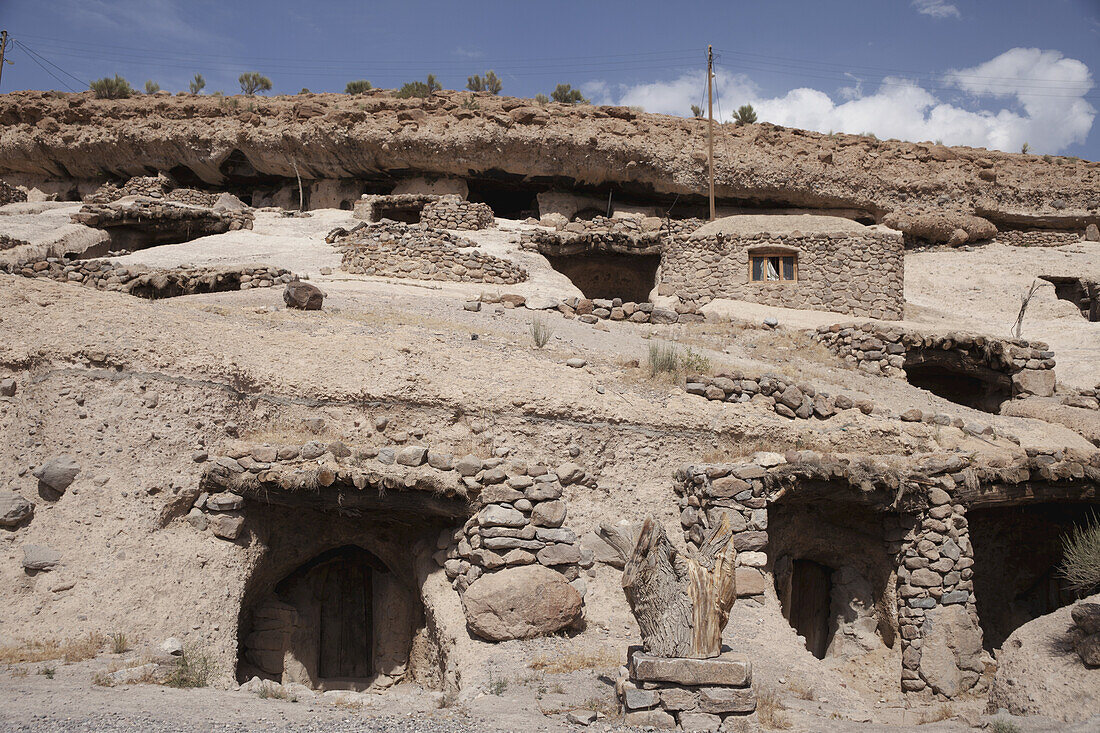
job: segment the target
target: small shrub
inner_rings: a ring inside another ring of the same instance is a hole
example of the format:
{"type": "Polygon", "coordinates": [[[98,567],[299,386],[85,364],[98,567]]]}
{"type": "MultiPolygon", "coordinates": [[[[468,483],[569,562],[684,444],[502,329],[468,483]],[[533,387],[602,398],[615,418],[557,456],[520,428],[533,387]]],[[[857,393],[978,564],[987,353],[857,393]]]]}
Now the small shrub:
{"type": "Polygon", "coordinates": [[[250,96],[254,95],[257,91],[271,91],[272,85],[270,79],[262,75],[258,72],[245,72],[240,75],[239,80],[241,91],[245,94],[250,96]]]}
{"type": "Polygon", "coordinates": [[[124,633],[116,632],[109,636],[112,652],[116,654],[122,654],[129,650],[128,641],[124,633]]]}
{"type": "Polygon", "coordinates": [[[1048,154],[1044,154],[1042,157],[1043,161],[1047,163],[1050,163],[1054,160],[1052,156],[1048,154]]]}
{"type": "Polygon", "coordinates": [[[1020,733],[1020,729],[1013,721],[999,719],[992,722],[989,729],[994,733],[1020,733]]]}
{"type": "Polygon", "coordinates": [[[52,667],[47,666],[39,669],[39,674],[44,676],[48,679],[54,679],[56,673],[56,669],[52,667]]]}
{"type": "Polygon", "coordinates": [[[94,658],[102,648],[106,640],[102,634],[97,632],[91,632],[84,636],[67,642],[61,647],[63,662],[68,663],[79,662],[94,658]]]}
{"type": "Polygon", "coordinates": [[[105,77],[91,82],[89,86],[97,98],[108,99],[117,99],[128,98],[134,94],[134,90],[124,78],[117,74],[113,78],[105,77]]]}
{"type": "Polygon", "coordinates": [[[484,78],[478,75],[468,77],[467,89],[474,92],[480,92],[485,91],[495,95],[499,94],[502,89],[502,82],[493,70],[488,70],[485,75],[484,78]]]}
{"type": "Polygon", "coordinates": [[[476,110],[480,109],[480,105],[473,96],[474,95],[469,95],[462,103],[462,108],[469,110],[476,110]]]}
{"type": "Polygon", "coordinates": [[[345,94],[354,95],[362,94],[372,89],[372,85],[370,81],[366,80],[355,80],[347,83],[345,90],[345,94]]]}
{"type": "Polygon", "coordinates": [[[311,93],[309,89],[304,87],[300,90],[299,95],[305,94],[309,94],[311,93]]]}
{"type": "Polygon", "coordinates": [[[733,118],[734,122],[739,126],[747,125],[756,123],[758,119],[757,114],[751,105],[747,104],[739,107],[733,118]]]}
{"type": "Polygon", "coordinates": [[[696,118],[701,118],[703,115],[703,109],[698,105],[692,104],[690,108],[692,113],[692,116],[696,118]]]}
{"type": "Polygon", "coordinates": [[[530,332],[536,348],[541,349],[545,346],[553,335],[554,329],[550,324],[540,317],[536,317],[531,321],[530,328],[530,332]]]}
{"type": "Polygon", "coordinates": [[[192,94],[199,94],[205,88],[206,84],[205,80],[202,74],[196,73],[193,79],[189,84],[189,89],[192,94]]]}
{"type": "Polygon", "coordinates": [[[442,90],[442,86],[438,82],[433,74],[428,74],[426,82],[416,81],[404,84],[395,96],[399,98],[429,98],[433,92],[442,90]]]}
{"type": "Polygon", "coordinates": [[[160,85],[155,82],[151,80],[147,80],[145,84],[145,94],[150,95],[154,94],[161,89],[160,85]]]}
{"type": "Polygon", "coordinates": [[[1066,579],[1073,590],[1087,594],[1100,587],[1100,521],[1095,513],[1082,524],[1075,526],[1068,535],[1063,537],[1063,558],[1060,569],[1061,576],[1066,579]]]}
{"type": "Polygon", "coordinates": [[[496,696],[502,695],[508,686],[507,680],[499,677],[494,676],[493,672],[490,668],[488,687],[489,693],[496,696]]]}
{"type": "Polygon", "coordinates": [[[791,720],[783,713],[784,707],[775,691],[769,688],[758,688],[757,693],[757,719],[764,728],[774,730],[785,730],[791,728],[791,720]]]}
{"type": "Polygon", "coordinates": [[[674,373],[678,371],[680,357],[678,348],[675,344],[663,342],[657,342],[649,344],[648,364],[651,377],[663,373],[674,373]]]}
{"type": "Polygon", "coordinates": [[[185,648],[182,654],[178,657],[176,666],[167,677],[165,684],[169,686],[183,688],[195,688],[207,686],[211,674],[214,668],[214,662],[212,657],[206,653],[196,648],[185,648]]]}
{"type": "Polygon", "coordinates": [[[1021,154],[1028,154],[1030,149],[1029,143],[1028,142],[1024,142],[1021,147],[1021,151],[1020,149],[1021,154]]]}
{"type": "Polygon", "coordinates": [[[97,686],[108,687],[115,687],[115,682],[107,671],[103,670],[99,670],[92,676],[92,684],[97,686]]]}
{"type": "Polygon", "coordinates": [[[589,100],[585,98],[579,90],[573,88],[568,84],[558,84],[555,89],[551,94],[552,99],[557,102],[569,104],[578,104],[576,103],[588,104],[589,100]]]}
{"type": "Polygon", "coordinates": [[[544,106],[550,102],[550,98],[546,95],[541,93],[537,93],[534,99],[538,105],[544,106]]]}
{"type": "Polygon", "coordinates": [[[687,372],[698,373],[708,373],[711,369],[711,361],[709,357],[688,347],[682,356],[680,365],[683,370],[687,372]]]}
{"type": "MultiPolygon", "coordinates": [[[[872,132],[866,131],[859,134],[864,137],[866,137],[873,140],[877,140],[877,136],[872,132]]],[[[942,141],[939,141],[934,144],[942,145],[942,141]]]]}

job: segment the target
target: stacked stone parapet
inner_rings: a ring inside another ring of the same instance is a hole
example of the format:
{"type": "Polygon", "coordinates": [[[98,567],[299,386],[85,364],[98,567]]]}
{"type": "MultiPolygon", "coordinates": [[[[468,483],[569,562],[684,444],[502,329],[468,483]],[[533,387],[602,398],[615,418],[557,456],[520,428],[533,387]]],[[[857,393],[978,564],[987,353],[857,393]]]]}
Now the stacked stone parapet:
{"type": "Polygon", "coordinates": [[[422,207],[421,222],[424,226],[445,229],[470,231],[487,229],[496,225],[492,209],[486,204],[466,201],[455,195],[444,195],[422,207]]]}
{"type": "Polygon", "coordinates": [[[253,229],[254,214],[247,210],[233,210],[217,211],[211,208],[145,198],[122,203],[118,202],[107,204],[86,204],[71,217],[74,222],[95,228],[132,227],[148,230],[172,228],[184,228],[190,231],[194,237],[244,229],[253,229]]]}
{"type": "Polygon", "coordinates": [[[343,268],[350,273],[380,276],[461,282],[477,282],[497,284],[515,284],[527,279],[527,271],[513,262],[471,250],[476,244],[442,230],[418,225],[407,225],[397,222],[385,222],[375,225],[357,227],[351,231],[334,230],[327,239],[341,248],[343,253],[343,268]]]}
{"type": "Polygon", "coordinates": [[[171,182],[166,176],[161,174],[154,176],[142,176],[132,177],[120,186],[109,182],[102,185],[93,193],[85,197],[84,202],[90,204],[108,204],[127,196],[142,196],[156,198],[163,198],[171,188],[171,182]]]}
{"type": "Polygon", "coordinates": [[[1083,237],[1077,232],[1042,230],[1011,230],[998,232],[994,238],[996,242],[1013,246],[1028,247],[1053,247],[1080,242],[1083,237]]]}
{"type": "Polygon", "coordinates": [[[853,367],[870,374],[904,379],[906,358],[913,351],[954,351],[974,362],[1012,378],[1013,396],[1051,396],[1055,389],[1054,369],[1056,365],[1054,354],[1045,343],[1013,339],[1007,340],[965,333],[930,334],[918,333],[876,323],[848,323],[818,327],[815,338],[853,367]]]}
{"type": "Polygon", "coordinates": [[[4,181],[0,179],[0,205],[4,205],[12,203],[27,202],[27,195],[25,191],[14,187],[8,184],[4,181]]]}

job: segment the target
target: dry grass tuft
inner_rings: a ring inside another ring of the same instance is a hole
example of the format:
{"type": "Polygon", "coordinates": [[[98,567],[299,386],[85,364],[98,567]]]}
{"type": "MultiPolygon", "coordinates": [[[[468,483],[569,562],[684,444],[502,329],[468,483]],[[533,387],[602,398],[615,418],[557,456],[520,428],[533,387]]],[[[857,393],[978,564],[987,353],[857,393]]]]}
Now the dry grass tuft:
{"type": "Polygon", "coordinates": [[[951,705],[944,703],[933,709],[923,712],[921,716],[921,724],[925,724],[943,721],[953,718],[956,714],[951,705]]]}
{"type": "Polygon", "coordinates": [[[0,647],[0,664],[32,663],[60,659],[67,663],[78,662],[93,658],[98,654],[105,642],[105,638],[101,633],[92,632],[84,636],[62,642],[54,639],[26,641],[22,644],[0,647]]]}
{"type": "Polygon", "coordinates": [[[594,651],[586,651],[546,654],[540,654],[527,663],[529,668],[557,674],[567,673],[580,670],[619,667],[622,663],[621,655],[618,650],[605,647],[594,651]]]}
{"type": "Polygon", "coordinates": [[[808,701],[814,700],[816,696],[815,690],[813,686],[799,679],[793,679],[787,684],[788,688],[797,698],[808,701]]]}
{"type": "Polygon", "coordinates": [[[757,689],[757,719],[764,728],[772,730],[786,730],[792,727],[790,719],[783,713],[784,707],[777,693],[772,688],[762,687],[757,689]]]}
{"type": "Polygon", "coordinates": [[[261,445],[281,446],[286,445],[299,446],[312,440],[327,442],[337,439],[327,424],[319,430],[315,431],[306,426],[302,419],[285,416],[279,416],[267,422],[257,429],[242,431],[240,439],[245,442],[261,445]]]}

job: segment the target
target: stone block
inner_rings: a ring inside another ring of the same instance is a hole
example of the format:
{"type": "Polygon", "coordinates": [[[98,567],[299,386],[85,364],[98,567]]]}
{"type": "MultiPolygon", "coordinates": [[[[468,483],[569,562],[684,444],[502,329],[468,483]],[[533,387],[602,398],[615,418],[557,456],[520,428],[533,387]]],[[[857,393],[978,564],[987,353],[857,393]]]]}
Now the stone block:
{"type": "Polygon", "coordinates": [[[667,658],[656,657],[637,650],[632,656],[630,662],[630,674],[632,680],[651,682],[669,682],[684,685],[726,685],[734,687],[745,687],[751,684],[751,663],[747,659],[727,651],[717,657],[709,659],[667,658]]]}
{"type": "Polygon", "coordinates": [[[622,685],[622,699],[624,707],[629,711],[636,710],[648,709],[656,706],[660,700],[658,691],[641,689],[629,681],[624,681],[622,685]]]}
{"type": "Polygon", "coordinates": [[[659,729],[675,729],[677,725],[676,719],[670,714],[662,710],[657,709],[640,711],[629,712],[624,715],[624,723],[630,726],[647,727],[659,729]]]}
{"type": "Polygon", "coordinates": [[[761,595],[765,592],[766,577],[763,572],[756,568],[744,567],[738,567],[735,574],[736,588],[736,592],[739,597],[761,595]]]}
{"type": "Polygon", "coordinates": [[[718,731],[722,723],[722,718],[714,714],[694,712],[684,712],[679,717],[680,728],[684,731],[718,731]]]}

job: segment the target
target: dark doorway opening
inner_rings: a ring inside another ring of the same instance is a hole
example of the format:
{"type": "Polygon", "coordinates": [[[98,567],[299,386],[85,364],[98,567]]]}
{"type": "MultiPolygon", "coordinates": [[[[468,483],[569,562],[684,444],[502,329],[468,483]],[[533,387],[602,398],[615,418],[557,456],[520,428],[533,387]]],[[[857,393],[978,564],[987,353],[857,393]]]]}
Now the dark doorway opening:
{"type": "Polygon", "coordinates": [[[468,201],[488,204],[497,217],[512,219],[522,219],[539,216],[537,201],[537,194],[546,188],[522,185],[515,182],[481,179],[467,179],[468,193],[468,201]]]}
{"type": "Polygon", "coordinates": [[[955,403],[992,413],[998,413],[1002,403],[1012,397],[1012,383],[1010,375],[993,369],[976,361],[964,352],[933,349],[926,350],[917,348],[909,350],[903,366],[909,383],[955,403]]]}
{"type": "Polygon", "coordinates": [[[422,211],[426,202],[422,201],[417,203],[405,204],[397,204],[377,202],[372,206],[372,221],[378,221],[388,219],[409,224],[418,224],[421,220],[422,211]]]}
{"type": "Polygon", "coordinates": [[[1058,570],[1062,560],[1063,538],[1076,526],[1086,522],[1097,505],[1071,502],[1052,502],[1022,506],[975,508],[967,512],[969,533],[974,552],[973,582],[976,606],[983,635],[983,644],[988,651],[999,648],[1010,634],[1021,625],[1075,601],[1079,596],[1069,588],[1058,570]]]}
{"type": "Polygon", "coordinates": [[[807,649],[819,659],[824,659],[830,639],[830,611],[832,586],[830,578],[833,571],[829,568],[813,561],[804,559],[795,559],[792,564],[791,574],[790,623],[799,635],[805,638],[807,649]]]}
{"type": "Polygon", "coordinates": [[[611,299],[620,298],[625,302],[647,302],[656,282],[656,275],[660,262],[660,255],[642,255],[599,253],[546,256],[552,267],[562,273],[590,299],[611,299]]]}
{"type": "Polygon", "coordinates": [[[1082,316],[1091,322],[1100,322],[1100,283],[1090,281],[1078,278],[1065,276],[1042,276],[1041,279],[1053,284],[1057,298],[1073,303],[1081,312],[1082,316]]]}

